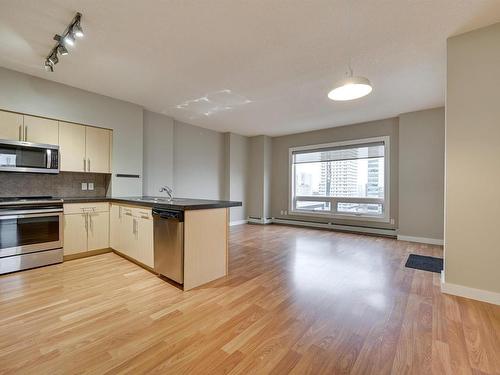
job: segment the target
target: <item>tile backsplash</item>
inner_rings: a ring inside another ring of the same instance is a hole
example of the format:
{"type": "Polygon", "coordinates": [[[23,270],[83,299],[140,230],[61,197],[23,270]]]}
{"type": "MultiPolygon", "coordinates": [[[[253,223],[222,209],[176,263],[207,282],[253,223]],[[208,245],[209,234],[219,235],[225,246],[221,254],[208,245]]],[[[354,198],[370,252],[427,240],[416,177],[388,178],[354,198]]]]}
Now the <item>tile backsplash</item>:
{"type": "Polygon", "coordinates": [[[0,197],[48,195],[62,197],[99,197],[106,196],[110,183],[111,175],[105,174],[89,173],[67,172],[61,172],[55,175],[47,174],[0,172],[0,197]],[[82,191],[80,186],[84,183],[94,183],[94,190],[90,191],[82,191]]]}

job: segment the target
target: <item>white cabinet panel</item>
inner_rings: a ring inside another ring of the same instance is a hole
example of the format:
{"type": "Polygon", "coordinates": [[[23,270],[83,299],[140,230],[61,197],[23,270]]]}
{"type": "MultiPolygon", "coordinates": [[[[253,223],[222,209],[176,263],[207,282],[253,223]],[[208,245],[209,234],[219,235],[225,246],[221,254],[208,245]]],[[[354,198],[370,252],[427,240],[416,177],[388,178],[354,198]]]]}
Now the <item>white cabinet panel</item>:
{"type": "Polygon", "coordinates": [[[11,140],[17,141],[21,140],[23,123],[23,115],[4,111],[0,111],[0,139],[11,140]]]}
{"type": "Polygon", "coordinates": [[[46,144],[59,145],[59,126],[58,121],[48,119],[24,115],[24,136],[23,140],[29,142],[46,144]]]}
{"type": "Polygon", "coordinates": [[[122,209],[121,205],[111,204],[110,215],[110,247],[115,250],[122,251],[122,237],[121,233],[122,227],[122,220],[123,216],[122,209]]]}
{"type": "Polygon", "coordinates": [[[86,159],[85,152],[85,126],[70,123],[60,122],[59,127],[60,157],[60,170],[65,171],[84,172],[85,170],[86,159]]]}
{"type": "Polygon", "coordinates": [[[100,249],[104,249],[109,247],[109,212],[96,212],[94,213],[88,213],[88,245],[87,249],[88,251],[100,249]]]}
{"type": "Polygon", "coordinates": [[[129,257],[143,264],[152,268],[154,267],[153,238],[153,221],[151,213],[151,209],[138,207],[123,206],[116,204],[111,204],[110,229],[110,242],[112,248],[129,257]]]}
{"type": "Polygon", "coordinates": [[[138,223],[137,238],[137,251],[138,261],[154,269],[153,235],[153,220],[141,217],[137,218],[138,223]]]}
{"type": "Polygon", "coordinates": [[[87,172],[102,173],[110,173],[110,130],[91,127],[86,127],[86,148],[87,168],[87,172]]]}
{"type": "Polygon", "coordinates": [[[64,255],[68,255],[87,251],[87,219],[86,214],[73,214],[69,215],[64,215],[64,243],[63,247],[64,251],[64,255]]]}

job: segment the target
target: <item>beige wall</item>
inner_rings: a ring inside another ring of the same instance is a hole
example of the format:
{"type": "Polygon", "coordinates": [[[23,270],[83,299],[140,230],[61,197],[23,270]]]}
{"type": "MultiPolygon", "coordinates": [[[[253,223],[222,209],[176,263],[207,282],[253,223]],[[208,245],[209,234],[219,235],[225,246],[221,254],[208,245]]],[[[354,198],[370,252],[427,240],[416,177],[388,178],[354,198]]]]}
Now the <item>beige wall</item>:
{"type": "Polygon", "coordinates": [[[263,146],[264,150],[263,165],[263,218],[267,220],[272,217],[271,210],[271,205],[272,199],[271,195],[272,177],[272,138],[265,136],[263,138],[263,146]]]}
{"type": "Polygon", "coordinates": [[[500,98],[498,91],[500,86],[500,23],[454,37],[448,39],[447,72],[446,125],[446,157],[445,246],[445,282],[500,293],[500,242],[497,237],[500,226],[500,201],[498,197],[500,190],[500,98]]]}
{"type": "Polygon", "coordinates": [[[173,172],[174,176],[174,193],[176,197],[211,199],[223,199],[225,195],[224,187],[225,177],[225,168],[224,157],[225,153],[224,134],[219,132],[184,123],[176,121],[174,121],[174,136],[173,140],[174,158],[173,172]]]}
{"type": "Polygon", "coordinates": [[[163,195],[166,193],[159,193],[160,188],[165,185],[174,188],[173,173],[173,142],[174,120],[168,116],[144,110],[144,130],[143,165],[144,176],[143,181],[143,194],[152,196],[163,195]]]}
{"type": "Polygon", "coordinates": [[[293,147],[359,139],[382,136],[390,136],[390,160],[391,168],[390,175],[391,179],[390,188],[390,217],[394,220],[394,224],[374,222],[366,222],[355,220],[324,219],[314,217],[314,221],[332,222],[341,224],[360,225],[382,228],[395,228],[397,223],[398,209],[398,118],[392,118],[383,120],[326,129],[272,138],[272,170],[271,193],[271,213],[273,217],[311,220],[311,217],[303,217],[296,215],[281,215],[281,210],[288,210],[289,198],[289,148],[293,147]]]}
{"type": "Polygon", "coordinates": [[[403,114],[399,118],[399,223],[398,236],[420,237],[439,240],[443,240],[444,218],[444,148],[445,116],[444,107],[403,114]]]}
{"type": "Polygon", "coordinates": [[[271,194],[271,188],[272,148],[272,137],[262,136],[249,137],[248,154],[248,183],[249,185],[247,194],[248,210],[248,217],[256,219],[266,219],[271,217],[270,208],[272,199],[271,194]]]}
{"type": "Polygon", "coordinates": [[[225,200],[240,201],[244,204],[240,207],[234,207],[230,209],[230,221],[235,222],[247,219],[247,205],[246,198],[247,194],[248,178],[248,137],[231,133],[226,133],[226,190],[225,200]]]}

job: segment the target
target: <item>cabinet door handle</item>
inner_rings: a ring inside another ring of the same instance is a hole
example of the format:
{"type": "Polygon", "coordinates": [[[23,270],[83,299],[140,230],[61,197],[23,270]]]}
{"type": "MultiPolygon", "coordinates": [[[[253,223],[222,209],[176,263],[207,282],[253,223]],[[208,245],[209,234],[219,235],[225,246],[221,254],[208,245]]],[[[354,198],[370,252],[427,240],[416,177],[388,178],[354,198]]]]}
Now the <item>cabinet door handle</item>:
{"type": "Polygon", "coordinates": [[[122,206],[119,206],[119,211],[118,216],[121,220],[122,216],[122,206]]]}
{"type": "Polygon", "coordinates": [[[22,127],[23,126],[19,125],[19,141],[22,141],[22,127]]]}
{"type": "Polygon", "coordinates": [[[28,128],[29,127],[25,126],[24,131],[24,141],[27,141],[28,137],[27,139],[27,134],[28,128]]]}
{"type": "Polygon", "coordinates": [[[84,156],[83,161],[83,169],[85,173],[86,170],[86,160],[84,156]]]}
{"type": "Polygon", "coordinates": [[[88,158],[88,163],[87,161],[88,167],[88,168],[89,173],[91,169],[90,164],[90,158],[88,158]]]}
{"type": "Polygon", "coordinates": [[[83,214],[85,215],[85,227],[87,233],[88,231],[88,215],[87,213],[83,214]]]}

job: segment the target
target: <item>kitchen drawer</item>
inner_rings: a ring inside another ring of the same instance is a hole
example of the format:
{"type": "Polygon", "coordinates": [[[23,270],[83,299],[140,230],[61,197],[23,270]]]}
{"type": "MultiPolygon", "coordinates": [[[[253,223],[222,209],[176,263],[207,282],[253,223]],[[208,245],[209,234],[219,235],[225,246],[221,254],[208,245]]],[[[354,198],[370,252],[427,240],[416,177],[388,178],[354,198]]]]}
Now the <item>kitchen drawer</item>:
{"type": "Polygon", "coordinates": [[[146,219],[152,219],[152,209],[144,208],[140,207],[142,208],[135,207],[137,208],[132,208],[132,214],[134,217],[146,219]]]}
{"type": "Polygon", "coordinates": [[[64,204],[64,214],[78,214],[86,212],[109,212],[109,202],[96,202],[94,203],[82,203],[64,204]]]}
{"type": "Polygon", "coordinates": [[[120,207],[119,208],[120,215],[125,215],[132,216],[138,218],[148,219],[152,219],[152,208],[133,206],[113,203],[111,204],[114,206],[120,207]]]}

